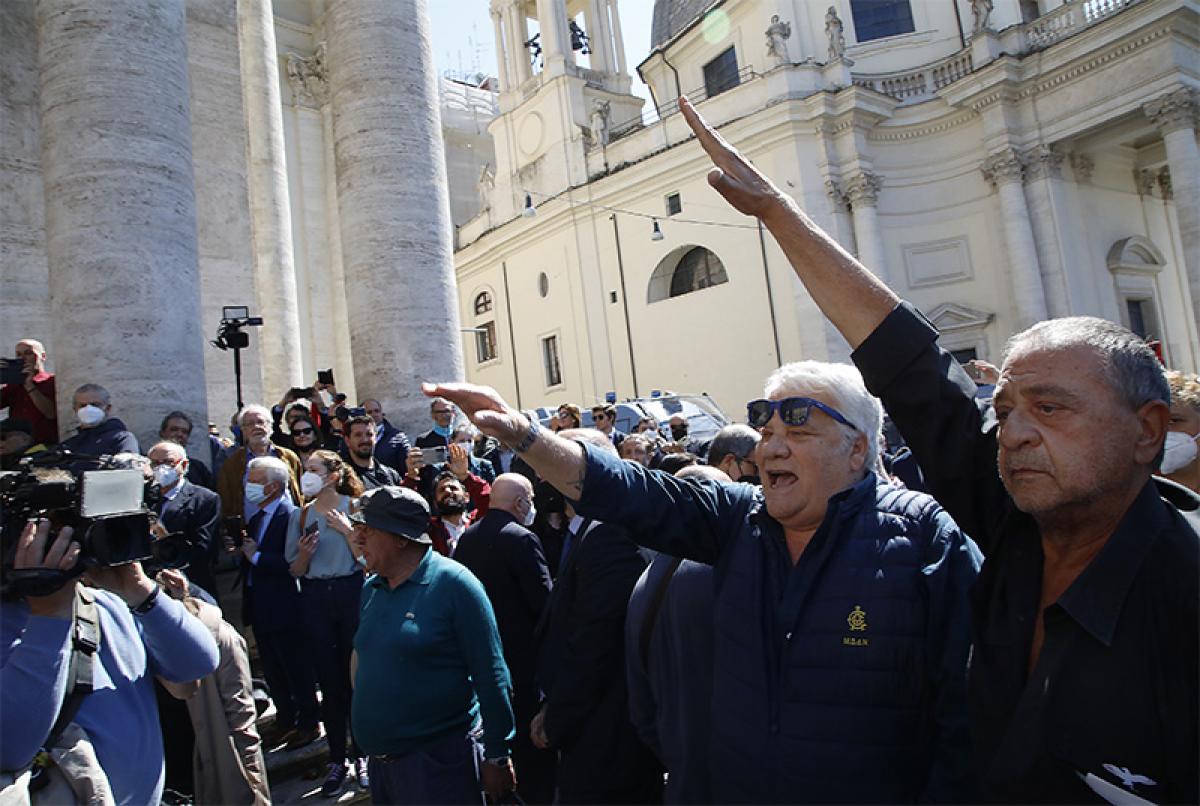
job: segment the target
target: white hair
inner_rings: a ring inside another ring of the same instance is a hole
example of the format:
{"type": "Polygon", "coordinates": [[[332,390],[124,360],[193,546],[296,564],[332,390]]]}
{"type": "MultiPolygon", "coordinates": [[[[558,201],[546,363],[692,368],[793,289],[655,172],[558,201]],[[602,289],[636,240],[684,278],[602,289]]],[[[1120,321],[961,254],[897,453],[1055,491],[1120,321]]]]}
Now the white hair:
{"type": "Polygon", "coordinates": [[[170,454],[172,458],[180,461],[184,461],[188,459],[186,451],[184,447],[173,441],[164,440],[155,444],[148,453],[161,449],[165,450],[170,454]]]}
{"type": "Polygon", "coordinates": [[[290,473],[288,466],[279,458],[272,456],[265,456],[251,459],[247,466],[248,471],[258,468],[262,468],[266,471],[268,482],[279,482],[285,489],[289,485],[290,473]]]}
{"type": "Polygon", "coordinates": [[[272,412],[266,407],[259,404],[248,404],[237,414],[237,423],[240,428],[243,424],[245,416],[249,413],[256,413],[265,418],[268,423],[272,422],[272,412]]]}
{"type": "Polygon", "coordinates": [[[809,396],[815,393],[824,393],[832,400],[832,404],[867,440],[866,466],[872,469],[876,467],[881,445],[883,410],[880,401],[869,393],[859,371],[851,365],[813,361],[801,361],[787,364],[774,371],[766,381],[764,391],[765,397],[809,396]]]}

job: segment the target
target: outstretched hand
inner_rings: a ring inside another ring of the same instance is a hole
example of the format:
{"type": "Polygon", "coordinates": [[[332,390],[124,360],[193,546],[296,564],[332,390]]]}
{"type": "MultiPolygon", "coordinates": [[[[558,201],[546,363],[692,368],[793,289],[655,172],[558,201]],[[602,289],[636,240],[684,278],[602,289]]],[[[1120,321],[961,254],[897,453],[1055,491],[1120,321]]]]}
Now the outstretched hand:
{"type": "Polygon", "coordinates": [[[781,191],[745,157],[704,120],[686,97],[681,97],[678,103],[684,118],[715,166],[707,175],[708,182],[736,209],[743,214],[762,218],[772,206],[786,200],[786,195],[781,191]]]}
{"type": "Polygon", "coordinates": [[[421,391],[428,397],[441,397],[456,405],[483,434],[496,438],[510,446],[518,443],[529,426],[529,420],[518,411],[508,406],[495,390],[489,387],[465,383],[432,384],[424,383],[421,391]]]}

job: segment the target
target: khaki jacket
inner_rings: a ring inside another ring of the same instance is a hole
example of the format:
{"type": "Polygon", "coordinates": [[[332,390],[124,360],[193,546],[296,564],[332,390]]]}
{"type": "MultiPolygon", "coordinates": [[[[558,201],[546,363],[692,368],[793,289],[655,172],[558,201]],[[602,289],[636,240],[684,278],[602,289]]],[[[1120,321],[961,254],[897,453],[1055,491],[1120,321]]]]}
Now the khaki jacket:
{"type": "MultiPolygon", "coordinates": [[[[234,515],[242,515],[244,510],[244,494],[243,483],[247,462],[247,452],[245,447],[241,447],[229,456],[221,467],[217,483],[217,491],[221,499],[223,517],[234,515]]],[[[299,457],[290,449],[275,445],[278,456],[288,467],[290,472],[289,490],[294,504],[299,506],[304,502],[297,482],[303,472],[299,457]]]]}

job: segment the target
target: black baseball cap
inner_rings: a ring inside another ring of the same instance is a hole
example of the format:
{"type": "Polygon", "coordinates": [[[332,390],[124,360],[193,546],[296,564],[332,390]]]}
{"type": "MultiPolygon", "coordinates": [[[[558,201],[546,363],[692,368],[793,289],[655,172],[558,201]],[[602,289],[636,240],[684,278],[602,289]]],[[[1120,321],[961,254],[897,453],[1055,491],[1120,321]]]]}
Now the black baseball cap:
{"type": "Polygon", "coordinates": [[[8,418],[0,422],[0,435],[6,436],[12,433],[23,433],[32,436],[33,432],[32,424],[28,420],[20,418],[8,418]]]}
{"type": "Polygon", "coordinates": [[[404,537],[413,542],[428,545],[432,542],[428,534],[430,514],[429,506],[422,496],[410,489],[396,486],[385,486],[366,492],[359,500],[360,506],[358,511],[350,516],[351,521],[404,537]]]}

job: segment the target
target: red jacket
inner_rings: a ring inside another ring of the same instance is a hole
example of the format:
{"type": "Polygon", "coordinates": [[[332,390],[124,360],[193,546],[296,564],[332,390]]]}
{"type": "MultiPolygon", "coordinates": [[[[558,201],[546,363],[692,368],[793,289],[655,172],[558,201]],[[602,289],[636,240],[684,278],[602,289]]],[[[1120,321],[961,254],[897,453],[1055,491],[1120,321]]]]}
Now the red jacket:
{"type": "MultiPolygon", "coordinates": [[[[469,474],[463,482],[470,500],[476,504],[476,508],[464,514],[463,519],[464,528],[483,517],[488,512],[490,501],[490,484],[474,474],[469,474]]],[[[430,517],[429,532],[433,547],[437,552],[445,556],[450,556],[449,533],[440,516],[435,514],[430,517]]],[[[402,485],[419,492],[419,481],[405,475],[402,481],[402,485]]]]}

